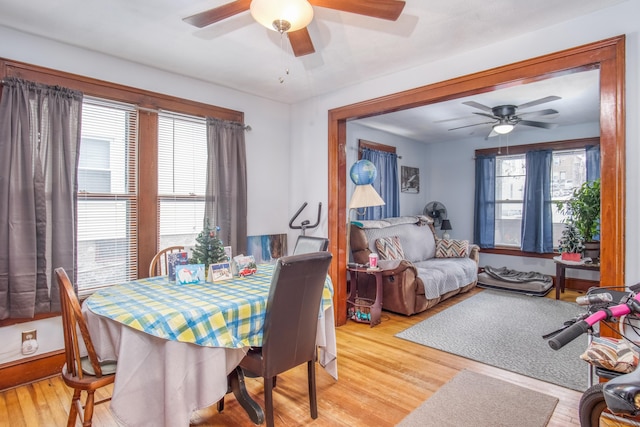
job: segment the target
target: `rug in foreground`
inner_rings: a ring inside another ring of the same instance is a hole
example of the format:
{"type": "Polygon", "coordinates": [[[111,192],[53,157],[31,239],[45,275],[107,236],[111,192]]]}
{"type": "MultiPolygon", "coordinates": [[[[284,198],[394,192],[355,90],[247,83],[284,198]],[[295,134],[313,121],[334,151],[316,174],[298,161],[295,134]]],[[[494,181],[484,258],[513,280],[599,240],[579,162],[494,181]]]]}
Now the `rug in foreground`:
{"type": "Polygon", "coordinates": [[[547,425],[558,402],[557,398],[518,386],[508,382],[470,371],[463,370],[399,423],[397,427],[514,427],[543,427],[547,425]]]}
{"type": "Polygon", "coordinates": [[[490,290],[485,290],[397,334],[401,338],[463,357],[582,392],[587,388],[589,365],[578,357],[587,347],[587,335],[580,337],[559,350],[552,350],[542,336],[561,327],[564,322],[583,312],[583,308],[574,303],[490,290]]]}

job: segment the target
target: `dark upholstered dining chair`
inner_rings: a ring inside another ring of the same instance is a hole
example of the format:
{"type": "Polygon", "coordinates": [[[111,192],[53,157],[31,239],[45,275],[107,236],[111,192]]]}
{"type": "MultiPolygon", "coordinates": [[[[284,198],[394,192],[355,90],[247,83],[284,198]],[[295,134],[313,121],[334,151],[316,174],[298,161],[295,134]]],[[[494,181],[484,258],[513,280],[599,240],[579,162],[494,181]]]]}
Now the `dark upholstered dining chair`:
{"type": "Polygon", "coordinates": [[[80,418],[82,425],[86,427],[91,426],[94,406],[111,400],[110,397],[96,402],[94,394],[96,390],[115,382],[116,362],[100,362],[95,351],[86,323],[81,311],[81,307],[70,280],[63,268],[56,268],[55,273],[59,287],[65,347],[65,364],[62,369],[62,378],[66,385],[74,390],[70,408],[67,426],[72,427],[76,425],[76,417],[80,418]],[[82,340],[87,351],[87,356],[82,357],[80,353],[80,340],[82,340]],[[81,395],[82,391],[86,392],[86,398],[84,406],[81,401],[81,395]]]}
{"type": "Polygon", "coordinates": [[[312,419],[318,418],[316,391],[315,369],[316,353],[316,337],[318,318],[324,285],[332,257],[332,253],[323,251],[283,257],[278,260],[273,275],[267,304],[263,334],[263,347],[251,348],[240,364],[243,370],[264,378],[265,414],[268,427],[272,427],[274,423],[273,403],[272,394],[276,376],[303,363],[307,363],[310,412],[312,419]]]}
{"type": "Polygon", "coordinates": [[[326,251],[328,247],[329,240],[327,238],[310,236],[300,235],[297,239],[296,244],[294,248],[293,255],[295,255],[312,252],[322,251],[326,251]]]}
{"type": "Polygon", "coordinates": [[[163,249],[156,254],[153,258],[150,264],[149,271],[149,277],[159,276],[163,276],[168,274],[168,255],[171,253],[179,252],[184,250],[184,246],[172,246],[163,249]]]}

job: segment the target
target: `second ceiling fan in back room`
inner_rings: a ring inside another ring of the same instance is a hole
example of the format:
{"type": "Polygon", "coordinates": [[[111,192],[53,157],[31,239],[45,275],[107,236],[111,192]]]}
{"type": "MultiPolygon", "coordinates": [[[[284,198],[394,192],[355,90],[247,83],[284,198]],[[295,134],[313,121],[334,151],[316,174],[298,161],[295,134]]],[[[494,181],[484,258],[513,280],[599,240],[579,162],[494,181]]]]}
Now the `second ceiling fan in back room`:
{"type": "Polygon", "coordinates": [[[485,111],[483,112],[474,112],[474,114],[491,119],[492,120],[453,128],[448,130],[454,130],[483,125],[491,125],[491,130],[487,138],[509,133],[514,129],[516,125],[528,126],[546,129],[551,129],[559,126],[555,123],[530,120],[531,117],[536,117],[554,115],[559,113],[554,109],[546,109],[528,112],[518,112],[520,110],[561,99],[559,96],[549,96],[518,105],[513,105],[509,104],[492,107],[487,106],[474,101],[463,102],[463,104],[485,111]]]}
{"type": "Polygon", "coordinates": [[[306,26],[313,20],[313,6],[321,7],[393,21],[397,20],[405,5],[405,1],[392,0],[237,0],[218,7],[184,18],[185,22],[200,28],[210,25],[243,12],[250,10],[254,19],[262,25],[272,30],[287,34],[296,57],[307,55],[316,52],[306,26]]]}

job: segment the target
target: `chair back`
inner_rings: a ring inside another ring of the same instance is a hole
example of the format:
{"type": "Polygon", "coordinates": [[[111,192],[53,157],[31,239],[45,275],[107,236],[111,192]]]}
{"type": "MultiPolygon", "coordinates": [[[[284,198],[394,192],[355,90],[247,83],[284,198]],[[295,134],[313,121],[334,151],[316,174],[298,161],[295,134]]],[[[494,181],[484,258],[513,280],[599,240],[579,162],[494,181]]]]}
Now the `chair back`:
{"type": "Polygon", "coordinates": [[[274,271],[266,310],[262,350],[264,369],[263,376],[268,377],[274,376],[298,365],[315,359],[317,325],[324,286],[332,256],[330,252],[325,251],[282,257],[278,261],[274,271]]]}
{"type": "Polygon", "coordinates": [[[150,264],[149,271],[149,277],[159,276],[163,276],[168,274],[168,255],[171,253],[179,252],[184,250],[184,246],[172,246],[163,249],[154,256],[150,264]]]}
{"type": "MultiPolygon", "coordinates": [[[[84,375],[82,367],[79,340],[82,339],[93,371],[92,375],[98,377],[102,377],[102,370],[90,336],[86,322],[82,314],[80,304],[70,280],[66,272],[63,268],[57,268],[54,270],[59,287],[65,348],[66,370],[68,374],[81,379],[84,375]]],[[[89,367],[85,365],[85,370],[89,367]]]]}
{"type": "Polygon", "coordinates": [[[328,249],[328,245],[329,241],[328,238],[320,237],[309,236],[299,235],[294,248],[293,255],[296,255],[306,253],[322,251],[326,251],[328,249]]]}

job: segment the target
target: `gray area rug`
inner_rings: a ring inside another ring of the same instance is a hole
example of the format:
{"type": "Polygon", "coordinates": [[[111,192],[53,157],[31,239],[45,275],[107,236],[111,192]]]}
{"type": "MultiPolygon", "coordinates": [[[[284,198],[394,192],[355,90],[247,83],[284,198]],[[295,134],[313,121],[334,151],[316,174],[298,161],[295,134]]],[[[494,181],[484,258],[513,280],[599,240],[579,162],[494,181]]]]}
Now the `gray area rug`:
{"type": "Polygon", "coordinates": [[[587,347],[587,335],[580,337],[558,351],[552,350],[542,336],[559,328],[566,321],[583,312],[584,308],[573,303],[490,290],[485,290],[397,334],[401,338],[427,346],[578,391],[586,391],[589,365],[579,357],[587,347]]]}
{"type": "Polygon", "coordinates": [[[470,371],[464,370],[459,373],[420,406],[401,421],[397,426],[402,427],[498,427],[542,427],[546,426],[558,402],[557,398],[521,387],[507,382],[470,371]]]}

